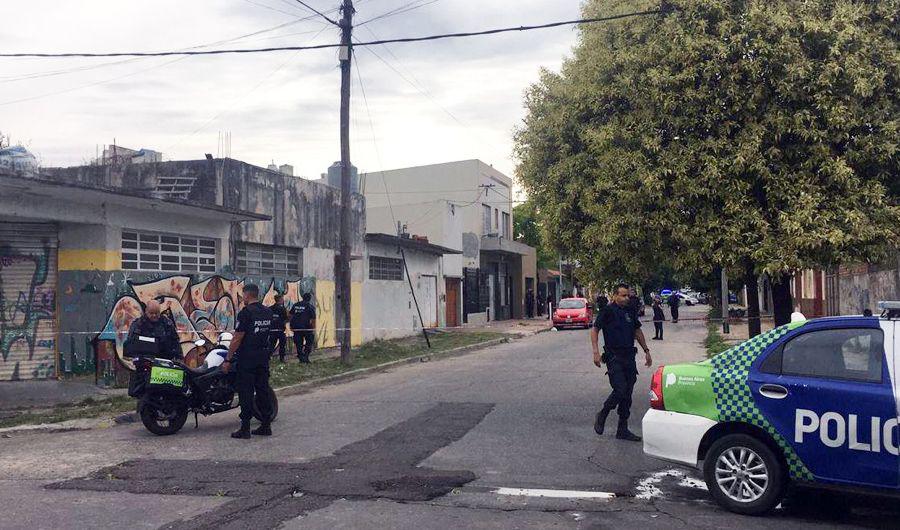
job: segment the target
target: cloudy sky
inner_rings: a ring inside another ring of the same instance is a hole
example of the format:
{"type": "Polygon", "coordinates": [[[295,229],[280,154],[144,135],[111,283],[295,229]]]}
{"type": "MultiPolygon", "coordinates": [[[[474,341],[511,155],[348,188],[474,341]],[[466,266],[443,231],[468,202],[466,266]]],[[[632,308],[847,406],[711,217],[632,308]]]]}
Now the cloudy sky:
{"type": "MultiPolygon", "coordinates": [[[[166,159],[196,159],[218,151],[219,131],[231,132],[231,157],[259,165],[291,163],[298,175],[315,178],[339,157],[338,114],[340,77],[336,49],[326,50],[182,58],[20,59],[0,58],[0,130],[33,151],[45,166],[80,164],[94,158],[97,147],[114,142],[132,148],[146,147],[162,151],[166,159]]],[[[568,27],[531,32],[387,46],[356,50],[358,70],[353,69],[352,160],[363,172],[477,157],[513,176],[511,131],[522,121],[522,91],[537,79],[541,67],[557,70],[575,42],[576,31],[568,27]]],[[[58,52],[159,51],[203,46],[207,49],[282,46],[336,42],[338,29],[319,19],[301,20],[310,14],[294,0],[95,0],[32,0],[4,10],[6,22],[0,26],[0,49],[10,52],[58,52]]],[[[356,29],[356,39],[368,40],[531,24],[578,18],[580,0],[358,0],[357,24],[407,5],[418,9],[366,23],[356,29]]],[[[328,12],[338,5],[339,0],[306,0],[313,7],[328,12]]]]}

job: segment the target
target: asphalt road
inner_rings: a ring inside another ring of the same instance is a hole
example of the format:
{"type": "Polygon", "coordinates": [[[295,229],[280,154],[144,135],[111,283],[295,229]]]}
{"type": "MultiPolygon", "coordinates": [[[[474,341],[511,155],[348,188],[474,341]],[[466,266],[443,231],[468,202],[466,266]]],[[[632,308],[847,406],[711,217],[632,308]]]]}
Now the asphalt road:
{"type": "MultiPolygon", "coordinates": [[[[592,430],[593,416],[609,388],[602,371],[591,364],[588,331],[550,332],[458,357],[399,367],[392,371],[282,399],[274,437],[234,441],[227,436],[237,425],[236,411],[200,420],[199,430],[190,423],[177,436],[155,437],[138,424],[80,432],[26,434],[0,440],[0,498],[5,500],[0,528],[120,527],[155,528],[416,528],[644,528],[757,526],[762,528],[839,526],[882,527],[895,525],[899,514],[898,502],[800,493],[792,495],[772,517],[749,519],[724,512],[709,501],[694,472],[644,457],[640,444],[615,440],[612,433],[599,438],[592,430]],[[522,488],[613,493],[613,498],[580,500],[499,494],[498,488],[522,488]]],[[[667,325],[665,342],[650,341],[656,365],[702,359],[703,323],[686,321],[667,325]]],[[[639,431],[652,369],[643,369],[636,387],[632,427],[639,431]]],[[[702,315],[702,309],[685,308],[683,318],[702,315]]]]}

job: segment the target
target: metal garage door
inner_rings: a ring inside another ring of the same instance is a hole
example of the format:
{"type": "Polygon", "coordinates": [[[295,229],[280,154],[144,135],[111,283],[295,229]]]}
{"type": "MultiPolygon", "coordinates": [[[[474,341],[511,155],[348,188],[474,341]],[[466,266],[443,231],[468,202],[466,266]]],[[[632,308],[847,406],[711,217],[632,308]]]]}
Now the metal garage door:
{"type": "Polygon", "coordinates": [[[56,225],[0,222],[0,381],[49,378],[56,375],[56,345],[57,333],[56,310],[58,237],[56,225]]]}

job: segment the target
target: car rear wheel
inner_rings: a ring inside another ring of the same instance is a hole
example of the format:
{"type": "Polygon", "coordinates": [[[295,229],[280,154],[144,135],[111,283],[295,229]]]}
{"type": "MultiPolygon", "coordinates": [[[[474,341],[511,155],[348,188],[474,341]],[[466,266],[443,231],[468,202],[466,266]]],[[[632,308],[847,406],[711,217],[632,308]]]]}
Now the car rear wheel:
{"type": "Polygon", "coordinates": [[[719,504],[730,511],[745,515],[762,515],[774,509],[782,500],[785,488],[785,474],[783,466],[774,452],[765,444],[756,438],[745,434],[732,434],[719,439],[710,448],[704,460],[704,477],[710,493],[719,504]]]}

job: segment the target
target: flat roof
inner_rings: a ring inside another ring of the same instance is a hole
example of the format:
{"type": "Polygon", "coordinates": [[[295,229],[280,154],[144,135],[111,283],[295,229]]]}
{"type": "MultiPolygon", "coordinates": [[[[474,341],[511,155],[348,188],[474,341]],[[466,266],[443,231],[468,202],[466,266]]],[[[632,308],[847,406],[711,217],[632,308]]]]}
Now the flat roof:
{"type": "Polygon", "coordinates": [[[126,206],[146,210],[155,210],[163,212],[178,212],[187,209],[197,215],[208,217],[212,214],[224,221],[268,221],[273,218],[268,215],[211,204],[207,204],[172,198],[160,198],[150,197],[145,193],[117,188],[98,187],[69,182],[64,182],[36,177],[24,177],[0,173],[0,186],[20,190],[26,193],[39,191],[49,195],[50,199],[72,200],[74,195],[87,199],[102,198],[109,202],[113,199],[126,206]]]}
{"type": "Polygon", "coordinates": [[[451,254],[455,255],[462,254],[462,251],[456,250],[426,242],[409,238],[404,238],[392,235],[381,233],[367,233],[365,236],[365,241],[390,245],[395,245],[413,250],[439,255],[444,255],[451,254]]]}

